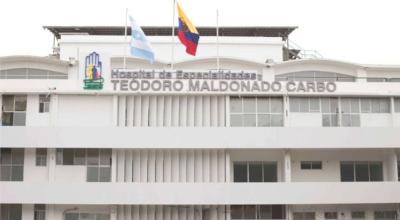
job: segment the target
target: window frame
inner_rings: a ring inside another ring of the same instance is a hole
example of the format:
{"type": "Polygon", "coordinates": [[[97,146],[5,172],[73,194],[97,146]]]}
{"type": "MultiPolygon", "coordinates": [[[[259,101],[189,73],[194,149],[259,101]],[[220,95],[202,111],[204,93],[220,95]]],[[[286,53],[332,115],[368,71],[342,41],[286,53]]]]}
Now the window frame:
{"type": "Polygon", "coordinates": [[[2,126],[26,126],[26,122],[27,102],[27,95],[16,95],[12,94],[8,95],[9,94],[5,95],[2,95],[2,101],[3,99],[2,106],[2,111],[1,122],[2,126]],[[5,108],[4,100],[6,96],[12,98],[12,110],[5,108]],[[24,110],[17,110],[17,106],[16,103],[18,102],[18,98],[23,98],[25,103],[24,104],[24,110]],[[16,124],[16,115],[19,115],[24,117],[24,119],[23,124],[16,124]],[[5,115],[11,115],[11,120],[9,123],[5,123],[5,115]]]}
{"type": "Polygon", "coordinates": [[[284,127],[284,101],[282,96],[229,96],[229,113],[230,127],[284,127]],[[245,109],[247,105],[246,106],[244,102],[249,99],[254,105],[253,111],[249,111],[245,109]],[[267,99],[267,110],[261,110],[259,106],[260,102],[264,99],[267,99]],[[236,104],[240,103],[240,111],[232,111],[232,104],[235,99],[236,104]],[[278,107],[272,104],[277,101],[279,100],[280,104],[279,109],[274,108],[278,107]],[[232,123],[234,121],[233,118],[237,118],[237,120],[241,122],[240,125],[232,123]],[[249,121],[244,120],[249,117],[254,119],[253,123],[249,123],[249,121]],[[265,121],[260,120],[264,117],[265,121]]]}
{"type": "Polygon", "coordinates": [[[321,170],[323,169],[323,165],[322,161],[300,161],[300,169],[303,170],[321,170]],[[304,165],[309,165],[309,168],[304,167],[304,165]]]}
{"type": "Polygon", "coordinates": [[[385,180],[384,176],[383,163],[382,161],[340,161],[341,183],[342,182],[381,182],[385,180]],[[357,175],[357,165],[364,165],[366,164],[368,168],[368,180],[357,180],[358,176],[357,175]],[[352,167],[352,175],[353,177],[351,181],[343,181],[342,167],[344,164],[353,166],[352,167]],[[380,167],[380,176],[381,180],[370,180],[372,179],[371,170],[371,165],[378,164],[380,167]]]}
{"type": "MultiPolygon", "coordinates": [[[[242,182],[248,182],[246,183],[255,182],[279,182],[278,169],[278,165],[277,161],[234,161],[233,164],[233,169],[235,165],[246,165],[246,181],[239,181],[242,182]],[[261,164],[262,169],[261,172],[261,181],[250,181],[250,165],[254,165],[255,164],[261,164]],[[266,179],[265,172],[265,166],[268,166],[266,165],[270,165],[274,166],[275,169],[274,170],[275,172],[273,176],[270,176],[276,180],[274,181],[265,181],[270,179],[266,179]]],[[[240,182],[235,181],[235,168],[233,171],[233,181],[238,183],[240,182]]]]}
{"type": "Polygon", "coordinates": [[[47,148],[36,148],[35,151],[35,162],[36,166],[47,166],[47,148]],[[41,152],[38,151],[43,151],[41,152]]]}
{"type": "Polygon", "coordinates": [[[48,113],[50,112],[51,96],[50,94],[44,95],[45,94],[41,94],[40,96],[39,94],[39,111],[37,112],[42,113],[48,113]]]}
{"type": "Polygon", "coordinates": [[[34,220],[46,220],[46,205],[44,204],[34,204],[34,220]]]}
{"type": "Polygon", "coordinates": [[[25,154],[24,149],[18,148],[0,148],[0,177],[0,181],[23,181],[24,179],[24,170],[25,154]],[[10,151],[9,156],[10,154],[10,160],[6,161],[4,158],[5,151],[9,151],[8,150],[10,151]],[[13,161],[17,158],[16,157],[15,155],[22,156],[17,161],[13,161]],[[9,170],[7,177],[6,178],[4,170],[9,170]],[[15,151],[20,151],[18,152],[15,151]]]}

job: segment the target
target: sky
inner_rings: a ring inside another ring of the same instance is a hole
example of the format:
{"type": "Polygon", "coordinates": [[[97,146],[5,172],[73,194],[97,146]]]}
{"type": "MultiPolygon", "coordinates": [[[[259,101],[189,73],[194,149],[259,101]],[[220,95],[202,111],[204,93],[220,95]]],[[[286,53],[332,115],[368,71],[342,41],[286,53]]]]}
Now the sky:
{"type": "MultiPolygon", "coordinates": [[[[219,9],[219,26],[297,26],[298,28],[289,36],[290,40],[305,49],[318,51],[325,58],[363,64],[383,64],[400,65],[400,0],[240,0],[180,0],[181,5],[195,26],[216,26],[216,10],[219,9]]],[[[0,0],[0,56],[19,55],[30,55],[45,56],[51,53],[52,41],[52,34],[41,26],[125,26],[125,7],[141,26],[171,26],[173,21],[172,16],[173,0],[38,0],[0,0]]],[[[177,19],[173,22],[177,25],[177,19]]]]}

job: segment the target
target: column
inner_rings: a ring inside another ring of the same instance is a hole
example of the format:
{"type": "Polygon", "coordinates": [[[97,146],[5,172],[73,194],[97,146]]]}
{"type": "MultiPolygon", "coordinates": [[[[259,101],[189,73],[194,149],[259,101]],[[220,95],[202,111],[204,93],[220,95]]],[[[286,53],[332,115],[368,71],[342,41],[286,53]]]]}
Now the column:
{"type": "Polygon", "coordinates": [[[56,148],[49,148],[47,149],[48,153],[47,151],[48,170],[48,182],[53,182],[55,181],[55,177],[56,159],[56,148]]]}
{"type": "Polygon", "coordinates": [[[210,122],[210,117],[211,119],[210,115],[211,113],[210,104],[210,96],[204,96],[203,99],[203,126],[206,127],[210,127],[211,123],[210,122]]]}
{"type": "Polygon", "coordinates": [[[112,111],[113,109],[112,116],[112,122],[113,126],[118,126],[118,97],[117,95],[113,95],[113,99],[112,100],[113,102],[113,106],[112,111]]]}
{"type": "Polygon", "coordinates": [[[132,150],[125,150],[125,182],[132,182],[132,166],[133,168],[132,159],[132,150]]]}
{"type": "Polygon", "coordinates": [[[180,99],[179,106],[180,104],[179,110],[180,108],[179,114],[180,118],[179,119],[179,126],[182,127],[186,127],[187,125],[187,114],[188,110],[187,105],[188,107],[187,98],[189,97],[185,96],[181,96],[180,99]]]}
{"type": "Polygon", "coordinates": [[[164,96],[158,96],[157,99],[157,127],[163,127],[164,125],[164,112],[165,108],[164,101],[164,96]]]}
{"type": "Polygon", "coordinates": [[[218,109],[219,111],[218,98],[220,97],[216,96],[212,96],[211,99],[210,109],[211,111],[211,116],[210,122],[211,120],[211,126],[213,127],[217,127],[219,123],[218,118],[218,109]]]}
{"type": "Polygon", "coordinates": [[[284,175],[284,181],[287,182],[291,182],[291,154],[290,150],[285,150],[284,155],[284,161],[283,165],[284,175]]]}
{"type": "Polygon", "coordinates": [[[179,96],[172,96],[172,126],[174,127],[178,127],[179,125],[179,121],[180,115],[179,117],[180,112],[180,108],[179,101],[180,103],[179,96]]]}
{"type": "Polygon", "coordinates": [[[124,170],[125,166],[125,151],[121,149],[118,149],[117,152],[117,182],[124,182],[125,180],[124,176],[125,172],[124,170]]]}
{"type": "MultiPolygon", "coordinates": [[[[133,161],[133,182],[140,182],[140,176],[141,178],[140,169],[141,164],[140,159],[140,150],[134,150],[133,153],[132,157],[133,161]]],[[[138,209],[137,211],[139,211],[138,209]]]]}
{"type": "Polygon", "coordinates": [[[112,157],[111,174],[111,182],[116,182],[117,180],[117,151],[119,150],[115,149],[112,149],[112,157]]]}
{"type": "Polygon", "coordinates": [[[119,96],[118,99],[118,126],[121,127],[125,127],[126,113],[126,96],[119,96]]]}
{"type": "Polygon", "coordinates": [[[133,127],[134,117],[134,96],[127,96],[127,105],[126,103],[127,113],[126,117],[127,119],[127,127],[133,127]]]}
{"type": "Polygon", "coordinates": [[[151,96],[150,96],[149,113],[149,126],[152,127],[156,127],[157,125],[157,107],[158,109],[157,102],[157,96],[153,96],[155,95],[151,96]]]}
{"type": "Polygon", "coordinates": [[[141,126],[144,127],[148,127],[149,125],[149,96],[142,96],[142,104],[141,121],[141,126]]]}
{"type": "Polygon", "coordinates": [[[141,119],[142,109],[141,105],[142,103],[141,98],[143,97],[139,96],[135,96],[134,103],[134,126],[136,127],[140,127],[141,125],[141,119]]]}

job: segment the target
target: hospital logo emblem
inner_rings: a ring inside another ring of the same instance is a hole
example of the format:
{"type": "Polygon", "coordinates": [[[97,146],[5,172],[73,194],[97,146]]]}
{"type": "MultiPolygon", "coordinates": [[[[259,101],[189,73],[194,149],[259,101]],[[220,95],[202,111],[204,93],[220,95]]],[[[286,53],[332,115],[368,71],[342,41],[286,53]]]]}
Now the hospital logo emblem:
{"type": "Polygon", "coordinates": [[[91,52],[85,59],[85,74],[84,85],[84,89],[93,90],[101,90],[103,87],[104,79],[102,76],[102,62],[100,61],[100,57],[98,53],[94,52],[91,52]]]}

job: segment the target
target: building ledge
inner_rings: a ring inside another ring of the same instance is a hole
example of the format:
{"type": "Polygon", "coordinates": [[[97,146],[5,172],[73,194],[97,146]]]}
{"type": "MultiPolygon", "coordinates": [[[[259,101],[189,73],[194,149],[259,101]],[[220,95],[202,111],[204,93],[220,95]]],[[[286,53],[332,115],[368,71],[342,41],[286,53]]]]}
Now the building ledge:
{"type": "Polygon", "coordinates": [[[308,148],[325,149],[370,148],[400,148],[400,140],[398,136],[400,132],[400,127],[365,128],[367,127],[349,128],[295,127],[255,128],[234,128],[212,127],[197,128],[191,127],[173,127],[167,128],[147,127],[143,128],[93,127],[0,127],[0,147],[31,148],[151,148],[160,148],[191,149],[195,148],[224,149],[304,149],[308,148]]]}

